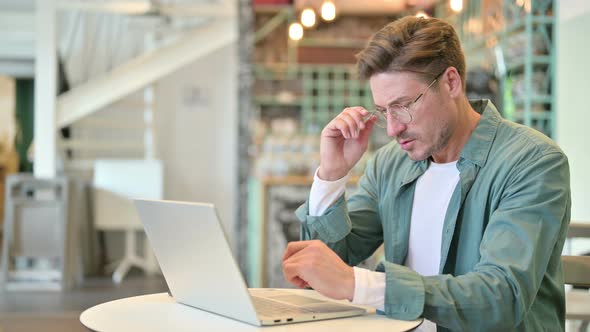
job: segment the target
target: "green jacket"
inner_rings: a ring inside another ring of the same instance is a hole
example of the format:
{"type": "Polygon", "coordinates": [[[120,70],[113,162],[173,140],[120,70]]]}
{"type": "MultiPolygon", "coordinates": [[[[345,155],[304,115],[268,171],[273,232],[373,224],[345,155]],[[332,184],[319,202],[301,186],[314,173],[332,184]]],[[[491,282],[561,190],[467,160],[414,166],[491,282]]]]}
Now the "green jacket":
{"type": "Polygon", "coordinates": [[[563,331],[565,327],[565,302],[563,272],[560,258],[570,217],[570,183],[567,157],[552,140],[532,129],[504,120],[490,101],[474,101],[471,106],[483,115],[456,162],[461,178],[451,198],[444,222],[441,250],[440,275],[424,277],[403,265],[407,254],[411,212],[416,181],[427,169],[429,161],[413,162],[395,141],[380,149],[369,164],[359,182],[357,192],[346,201],[343,196],[321,216],[309,216],[307,202],[295,212],[302,223],[301,231],[302,239],[322,239],[348,264],[356,265],[367,258],[384,242],[385,260],[377,269],[386,273],[385,314],[394,319],[411,320],[422,316],[438,324],[438,331],[563,331]]]}

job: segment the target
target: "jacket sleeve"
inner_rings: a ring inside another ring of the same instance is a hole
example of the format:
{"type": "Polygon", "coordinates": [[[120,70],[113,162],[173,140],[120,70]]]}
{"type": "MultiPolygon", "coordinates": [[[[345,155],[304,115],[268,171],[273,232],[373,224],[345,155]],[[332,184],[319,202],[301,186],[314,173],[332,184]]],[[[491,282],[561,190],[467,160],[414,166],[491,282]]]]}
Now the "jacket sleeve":
{"type": "MultiPolygon", "coordinates": [[[[545,273],[550,260],[559,260],[569,219],[570,207],[569,170],[566,157],[560,153],[550,153],[541,157],[535,162],[525,164],[513,172],[497,208],[492,212],[480,245],[480,260],[472,271],[461,276],[443,275],[423,277],[406,267],[386,262],[379,267],[386,272],[385,314],[392,318],[409,320],[423,316],[441,326],[458,331],[492,331],[511,330],[521,323],[540,289],[543,278],[553,278],[545,273]]],[[[558,278],[550,281],[557,285],[564,282],[558,278]]]]}
{"type": "Polygon", "coordinates": [[[359,181],[357,190],[353,196],[347,200],[342,196],[321,216],[309,216],[308,201],[296,210],[296,214],[301,223],[301,240],[307,240],[318,239],[324,242],[341,257],[344,261],[353,266],[358,264],[370,256],[379,246],[383,241],[383,233],[380,219],[376,180],[376,163],[373,158],[368,164],[364,174],[359,181]]]}

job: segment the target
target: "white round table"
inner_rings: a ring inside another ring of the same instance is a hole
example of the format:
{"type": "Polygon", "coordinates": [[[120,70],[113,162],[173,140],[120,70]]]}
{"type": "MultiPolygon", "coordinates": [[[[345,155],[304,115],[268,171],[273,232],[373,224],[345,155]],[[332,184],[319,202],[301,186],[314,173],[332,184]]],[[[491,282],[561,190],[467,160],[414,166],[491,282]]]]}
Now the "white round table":
{"type": "MultiPolygon", "coordinates": [[[[97,305],[86,310],[80,316],[81,323],[89,329],[102,332],[131,331],[164,331],[168,332],[179,331],[224,331],[304,331],[308,332],[325,331],[336,331],[343,332],[364,330],[373,332],[384,331],[382,332],[408,331],[420,325],[423,320],[405,321],[390,319],[382,315],[374,315],[374,309],[370,309],[370,314],[354,317],[274,326],[270,327],[258,327],[177,303],[166,293],[158,293],[121,299],[97,305]]],[[[311,290],[289,290],[288,291],[309,296],[320,297],[322,296],[311,290]]]]}

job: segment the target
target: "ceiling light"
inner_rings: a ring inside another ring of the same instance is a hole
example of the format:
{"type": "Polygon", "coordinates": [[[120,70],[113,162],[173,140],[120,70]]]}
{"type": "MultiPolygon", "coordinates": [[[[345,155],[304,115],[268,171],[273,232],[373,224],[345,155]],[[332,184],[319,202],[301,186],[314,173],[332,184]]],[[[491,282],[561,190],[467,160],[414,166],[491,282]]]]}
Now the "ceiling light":
{"type": "Polygon", "coordinates": [[[335,4],[331,1],[326,1],[322,4],[321,9],[321,16],[323,20],[327,21],[331,21],[335,19],[336,15],[336,9],[335,4]]]}
{"type": "Polygon", "coordinates": [[[289,38],[296,41],[300,40],[303,36],[303,29],[302,25],[296,22],[294,23],[292,23],[289,27],[289,38]]]}
{"type": "Polygon", "coordinates": [[[316,15],[314,10],[310,8],[305,8],[301,13],[300,19],[303,26],[308,28],[314,26],[316,22],[316,15]]]}
{"type": "Polygon", "coordinates": [[[459,12],[462,11],[463,7],[463,0],[450,0],[450,5],[451,9],[455,12],[459,12]]]}

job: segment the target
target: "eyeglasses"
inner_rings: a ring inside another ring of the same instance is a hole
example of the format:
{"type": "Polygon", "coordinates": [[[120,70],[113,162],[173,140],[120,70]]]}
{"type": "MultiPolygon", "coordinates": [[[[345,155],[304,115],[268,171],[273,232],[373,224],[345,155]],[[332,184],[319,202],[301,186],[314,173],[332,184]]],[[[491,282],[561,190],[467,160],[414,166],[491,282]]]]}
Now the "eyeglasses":
{"type": "Polygon", "coordinates": [[[387,112],[395,119],[400,122],[406,124],[410,123],[413,119],[411,112],[410,112],[414,106],[424,95],[437,81],[440,77],[446,70],[445,69],[435,77],[433,81],[429,84],[427,88],[421,93],[407,106],[402,105],[397,103],[388,105],[386,109],[374,109],[364,118],[367,119],[374,115],[378,118],[377,119],[376,125],[382,128],[387,128],[387,112]]]}

